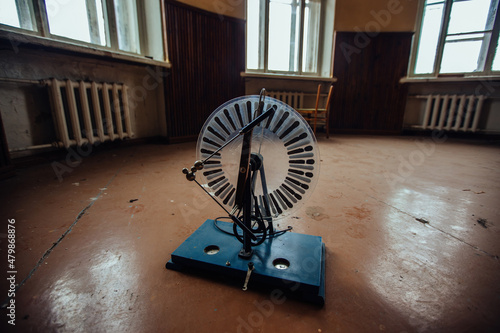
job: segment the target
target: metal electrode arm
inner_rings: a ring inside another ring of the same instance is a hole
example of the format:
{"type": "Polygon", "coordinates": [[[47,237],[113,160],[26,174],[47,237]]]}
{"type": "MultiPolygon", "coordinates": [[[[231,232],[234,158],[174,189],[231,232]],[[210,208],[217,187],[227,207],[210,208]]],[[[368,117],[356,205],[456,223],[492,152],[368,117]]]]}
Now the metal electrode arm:
{"type": "Polygon", "coordinates": [[[194,181],[196,177],[195,172],[204,168],[204,164],[230,143],[232,143],[235,139],[241,135],[244,135],[250,131],[255,127],[261,122],[270,116],[274,113],[274,109],[270,107],[267,111],[262,114],[239,130],[238,135],[236,135],[229,140],[220,147],[213,152],[213,153],[203,160],[199,160],[195,162],[191,169],[183,168],[182,172],[186,175],[186,179],[190,181],[194,181]]]}

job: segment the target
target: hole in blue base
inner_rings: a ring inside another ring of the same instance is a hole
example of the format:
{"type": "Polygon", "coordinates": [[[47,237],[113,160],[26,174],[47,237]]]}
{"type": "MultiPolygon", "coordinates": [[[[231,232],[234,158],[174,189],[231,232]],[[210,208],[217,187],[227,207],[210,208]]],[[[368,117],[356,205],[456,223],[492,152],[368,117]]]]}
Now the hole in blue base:
{"type": "Polygon", "coordinates": [[[283,270],[288,269],[290,265],[290,262],[286,259],[282,258],[278,258],[273,261],[273,266],[278,269],[283,270]]]}
{"type": "Polygon", "coordinates": [[[210,245],[206,247],[205,246],[204,252],[209,255],[213,255],[217,254],[220,250],[220,248],[218,246],[214,245],[210,245]]]}

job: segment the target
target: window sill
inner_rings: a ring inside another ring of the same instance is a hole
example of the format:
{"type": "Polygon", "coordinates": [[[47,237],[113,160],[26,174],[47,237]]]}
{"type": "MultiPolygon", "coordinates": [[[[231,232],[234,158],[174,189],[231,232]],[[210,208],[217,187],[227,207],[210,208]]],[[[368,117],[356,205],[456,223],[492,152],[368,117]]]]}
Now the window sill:
{"type": "Polygon", "coordinates": [[[241,77],[246,78],[251,78],[274,79],[297,80],[317,81],[332,82],[332,83],[337,81],[337,78],[333,77],[329,77],[311,76],[304,75],[282,74],[269,73],[245,72],[241,72],[241,77]]]}
{"type": "Polygon", "coordinates": [[[14,31],[16,32],[0,29],[0,39],[4,39],[10,43],[14,51],[23,44],[33,46],[40,46],[79,54],[83,54],[132,63],[137,63],[149,65],[171,68],[171,63],[167,61],[160,61],[142,56],[113,50],[101,49],[90,44],[86,45],[78,44],[70,41],[62,40],[56,40],[36,35],[14,31]]]}
{"type": "Polygon", "coordinates": [[[496,75],[488,75],[484,76],[461,76],[463,77],[455,76],[433,77],[404,77],[400,79],[399,83],[438,83],[443,82],[441,83],[465,82],[496,81],[500,81],[500,76],[496,75]]]}

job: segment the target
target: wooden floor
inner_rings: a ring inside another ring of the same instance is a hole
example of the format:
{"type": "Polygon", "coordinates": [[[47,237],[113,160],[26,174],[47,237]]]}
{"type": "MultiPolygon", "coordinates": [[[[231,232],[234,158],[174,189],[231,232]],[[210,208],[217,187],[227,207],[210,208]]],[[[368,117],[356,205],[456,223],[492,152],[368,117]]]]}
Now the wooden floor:
{"type": "MultiPolygon", "coordinates": [[[[287,297],[276,298],[268,291],[251,288],[245,292],[240,289],[244,281],[229,281],[166,270],[165,264],[174,250],[207,219],[224,214],[194,183],[187,182],[181,170],[195,162],[195,143],[172,145],[146,145],[96,152],[77,160],[73,155],[55,164],[46,164],[18,170],[16,176],[0,182],[2,301],[8,302],[9,276],[15,275],[15,327],[17,332],[413,332],[500,332],[500,205],[500,146],[489,142],[460,141],[441,136],[430,138],[354,136],[332,135],[330,139],[320,138],[321,164],[320,180],[311,198],[290,220],[280,222],[280,227],[293,226],[293,232],[322,236],[326,246],[326,304],[322,308],[287,297]],[[15,220],[15,274],[7,267],[8,222],[15,220]]],[[[8,323],[10,310],[4,307],[1,311],[0,328],[4,332],[15,329],[8,323]]]]}

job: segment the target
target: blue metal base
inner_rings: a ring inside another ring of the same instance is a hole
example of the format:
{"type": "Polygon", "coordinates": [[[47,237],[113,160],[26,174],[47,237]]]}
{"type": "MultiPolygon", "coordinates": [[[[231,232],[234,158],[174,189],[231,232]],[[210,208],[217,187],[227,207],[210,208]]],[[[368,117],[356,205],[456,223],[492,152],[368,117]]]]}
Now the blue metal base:
{"type": "MultiPolygon", "coordinates": [[[[263,284],[289,291],[303,299],[323,306],[325,295],[325,247],[321,237],[287,232],[275,238],[266,239],[262,244],[253,248],[253,257],[249,260],[243,259],[237,256],[243,245],[233,236],[223,233],[214,226],[214,220],[209,219],[201,226],[172,253],[171,260],[166,264],[166,268],[175,270],[192,269],[220,274],[241,280],[243,286],[250,261],[254,263],[254,269],[251,275],[249,286],[263,284]],[[279,263],[288,263],[288,268],[283,269],[284,265],[278,265],[281,269],[275,267],[279,263]]],[[[217,221],[218,226],[232,233],[232,223],[217,221]]]]}

